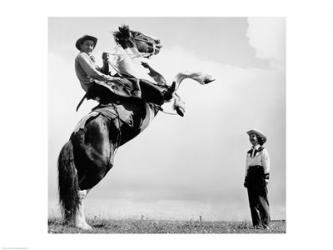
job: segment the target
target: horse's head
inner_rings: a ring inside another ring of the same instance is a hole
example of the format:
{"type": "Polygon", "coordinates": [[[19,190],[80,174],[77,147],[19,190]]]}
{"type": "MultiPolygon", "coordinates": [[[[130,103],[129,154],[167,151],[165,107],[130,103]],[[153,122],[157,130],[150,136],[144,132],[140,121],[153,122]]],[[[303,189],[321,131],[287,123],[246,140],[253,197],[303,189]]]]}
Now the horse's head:
{"type": "Polygon", "coordinates": [[[162,47],[159,40],[146,35],[140,32],[130,30],[128,26],[124,25],[118,28],[120,30],[113,33],[116,43],[120,45],[121,47],[125,49],[130,48],[135,48],[139,51],[138,52],[142,53],[142,56],[148,58],[159,53],[159,52],[162,47]]]}

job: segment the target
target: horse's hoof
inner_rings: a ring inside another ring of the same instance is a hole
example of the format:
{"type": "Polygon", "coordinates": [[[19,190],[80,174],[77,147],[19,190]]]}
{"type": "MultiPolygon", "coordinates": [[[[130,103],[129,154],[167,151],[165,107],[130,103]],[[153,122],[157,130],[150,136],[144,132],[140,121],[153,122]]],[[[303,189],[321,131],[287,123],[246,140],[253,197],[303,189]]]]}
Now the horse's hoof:
{"type": "Polygon", "coordinates": [[[183,108],[179,107],[175,107],[175,109],[178,115],[181,115],[179,116],[184,117],[185,110],[183,108]]]}
{"type": "Polygon", "coordinates": [[[75,227],[83,230],[90,230],[93,228],[84,220],[77,220],[75,224],[75,227]]]}
{"type": "Polygon", "coordinates": [[[92,230],[92,227],[87,223],[78,223],[80,224],[76,224],[76,227],[82,230],[92,230]]]}
{"type": "Polygon", "coordinates": [[[216,80],[211,77],[206,77],[208,78],[204,79],[204,84],[207,84],[214,81],[216,80]]]}

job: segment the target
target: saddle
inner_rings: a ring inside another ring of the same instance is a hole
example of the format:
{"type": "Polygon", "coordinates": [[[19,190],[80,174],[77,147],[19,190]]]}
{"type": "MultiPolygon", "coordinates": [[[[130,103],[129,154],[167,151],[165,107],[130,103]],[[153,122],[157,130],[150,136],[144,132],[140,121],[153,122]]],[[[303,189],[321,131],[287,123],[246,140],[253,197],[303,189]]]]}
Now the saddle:
{"type": "Polygon", "coordinates": [[[133,92],[138,89],[134,86],[135,84],[136,79],[130,80],[126,78],[123,78],[123,82],[124,83],[120,84],[116,82],[108,82],[108,83],[101,81],[97,81],[95,80],[90,88],[88,89],[87,94],[87,99],[99,99],[104,103],[108,102],[110,99],[114,99],[114,97],[127,98],[131,98],[136,97],[133,93],[133,92]]]}
{"type": "Polygon", "coordinates": [[[118,118],[124,123],[131,127],[132,127],[134,123],[133,116],[133,112],[126,109],[125,109],[123,105],[119,104],[108,104],[106,105],[100,104],[91,110],[93,111],[91,112],[97,112],[100,114],[101,114],[110,120],[112,120],[116,118],[118,118]]]}
{"type": "Polygon", "coordinates": [[[157,105],[162,105],[166,99],[163,95],[167,87],[157,85],[146,80],[140,79],[138,82],[138,79],[133,77],[127,78],[122,76],[123,83],[112,82],[108,83],[101,81],[94,81],[91,86],[83,97],[80,101],[76,109],[76,112],[82,103],[86,98],[95,100],[102,104],[116,103],[120,101],[128,101],[139,100],[150,103],[153,103],[157,105]]]}
{"type": "Polygon", "coordinates": [[[108,119],[109,120],[119,119],[120,120],[125,124],[126,124],[130,127],[132,127],[134,123],[133,114],[131,111],[125,109],[123,105],[119,104],[109,104],[105,105],[103,104],[99,104],[91,110],[91,112],[80,120],[76,126],[74,130],[74,133],[78,132],[80,129],[84,129],[85,125],[91,120],[95,118],[100,115],[102,115],[108,119]]]}

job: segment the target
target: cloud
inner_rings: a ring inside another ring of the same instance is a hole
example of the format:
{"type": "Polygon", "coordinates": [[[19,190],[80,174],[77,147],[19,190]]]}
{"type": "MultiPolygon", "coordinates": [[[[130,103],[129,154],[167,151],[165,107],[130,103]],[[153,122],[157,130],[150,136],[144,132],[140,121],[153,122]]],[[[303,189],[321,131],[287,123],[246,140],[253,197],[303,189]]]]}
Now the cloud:
{"type": "Polygon", "coordinates": [[[263,59],[269,59],[273,68],[281,70],[284,69],[285,65],[285,18],[270,18],[272,19],[264,18],[248,18],[248,24],[247,37],[248,35],[250,45],[255,48],[257,57],[263,59]]]}

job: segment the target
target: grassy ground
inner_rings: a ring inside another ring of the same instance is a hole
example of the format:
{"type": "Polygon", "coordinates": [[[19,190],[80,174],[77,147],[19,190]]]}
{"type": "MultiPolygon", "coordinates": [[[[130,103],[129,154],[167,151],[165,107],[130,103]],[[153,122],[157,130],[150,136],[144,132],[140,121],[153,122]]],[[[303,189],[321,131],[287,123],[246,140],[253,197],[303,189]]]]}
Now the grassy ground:
{"type": "Polygon", "coordinates": [[[90,231],[81,230],[68,226],[64,226],[59,218],[50,218],[48,221],[48,233],[97,233],[101,234],[108,233],[115,233],[119,234],[128,233],[146,233],[150,234],[163,233],[180,233],[184,234],[191,233],[286,233],[286,225],[285,221],[272,221],[270,230],[260,229],[253,229],[249,222],[229,222],[221,221],[215,222],[201,221],[203,222],[195,221],[178,221],[156,220],[135,220],[131,219],[123,220],[116,220],[94,219],[87,220],[89,224],[94,228],[90,231]]]}

